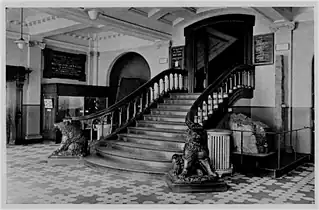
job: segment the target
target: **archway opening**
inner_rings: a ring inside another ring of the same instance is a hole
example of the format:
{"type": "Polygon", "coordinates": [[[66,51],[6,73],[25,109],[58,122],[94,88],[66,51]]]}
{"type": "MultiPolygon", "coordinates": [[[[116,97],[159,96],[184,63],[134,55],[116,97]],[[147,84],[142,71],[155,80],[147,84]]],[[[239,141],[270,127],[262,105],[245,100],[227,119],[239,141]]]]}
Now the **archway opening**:
{"type": "Polygon", "coordinates": [[[109,86],[112,87],[112,93],[109,99],[109,106],[120,100],[131,93],[139,87],[150,79],[151,75],[150,68],[147,62],[140,54],[133,52],[128,52],[118,58],[115,62],[111,70],[109,80],[109,86]]]}

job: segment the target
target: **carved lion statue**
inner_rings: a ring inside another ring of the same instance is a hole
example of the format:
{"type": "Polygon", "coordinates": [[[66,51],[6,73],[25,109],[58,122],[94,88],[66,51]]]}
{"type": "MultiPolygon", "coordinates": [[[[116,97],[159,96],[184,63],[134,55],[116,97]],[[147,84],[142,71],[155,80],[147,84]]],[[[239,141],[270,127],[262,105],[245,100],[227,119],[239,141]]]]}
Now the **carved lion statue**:
{"type": "Polygon", "coordinates": [[[89,154],[88,142],[84,136],[82,131],[80,122],[76,121],[63,121],[65,122],[61,122],[54,124],[55,128],[61,131],[62,135],[62,140],[60,145],[58,149],[55,150],[52,154],[52,155],[57,156],[76,156],[83,157],[89,154]]]}
{"type": "Polygon", "coordinates": [[[183,153],[182,155],[176,154],[172,155],[173,171],[173,175],[177,176],[178,178],[183,179],[186,177],[194,175],[197,176],[202,176],[207,175],[213,179],[218,179],[218,174],[212,169],[210,165],[209,152],[207,144],[207,132],[198,124],[194,124],[191,128],[187,130],[186,142],[184,146],[183,153]]]}

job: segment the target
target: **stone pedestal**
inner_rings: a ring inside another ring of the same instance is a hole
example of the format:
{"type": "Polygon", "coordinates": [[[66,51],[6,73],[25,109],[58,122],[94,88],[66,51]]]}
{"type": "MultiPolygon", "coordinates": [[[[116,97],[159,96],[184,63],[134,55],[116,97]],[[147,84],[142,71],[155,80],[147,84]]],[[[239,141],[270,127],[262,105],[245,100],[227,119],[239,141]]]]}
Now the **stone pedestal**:
{"type": "Polygon", "coordinates": [[[188,193],[209,192],[223,192],[228,190],[228,186],[225,182],[221,180],[213,181],[208,180],[206,181],[190,183],[188,182],[183,183],[179,181],[177,177],[172,174],[171,170],[166,176],[165,174],[165,180],[168,186],[173,192],[180,193],[188,193]]]}

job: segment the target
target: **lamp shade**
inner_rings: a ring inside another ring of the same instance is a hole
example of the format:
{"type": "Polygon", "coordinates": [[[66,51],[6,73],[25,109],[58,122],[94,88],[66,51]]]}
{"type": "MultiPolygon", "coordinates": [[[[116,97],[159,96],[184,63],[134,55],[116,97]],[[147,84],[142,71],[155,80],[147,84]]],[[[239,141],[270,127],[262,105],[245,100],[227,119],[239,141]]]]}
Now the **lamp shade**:
{"type": "Polygon", "coordinates": [[[26,42],[25,41],[23,38],[19,38],[21,39],[15,41],[15,42],[20,50],[22,50],[23,49],[26,42]]]}
{"type": "Polygon", "coordinates": [[[99,12],[98,11],[94,9],[91,9],[87,11],[90,19],[92,20],[96,20],[99,14],[99,12]]]}

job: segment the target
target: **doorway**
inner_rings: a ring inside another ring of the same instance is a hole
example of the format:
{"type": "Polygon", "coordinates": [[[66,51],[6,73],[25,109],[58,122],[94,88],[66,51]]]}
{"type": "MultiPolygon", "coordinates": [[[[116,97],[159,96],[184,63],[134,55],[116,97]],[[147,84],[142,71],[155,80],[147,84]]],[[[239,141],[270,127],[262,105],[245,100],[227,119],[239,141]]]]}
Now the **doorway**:
{"type": "Polygon", "coordinates": [[[195,23],[185,28],[184,32],[186,41],[185,48],[186,51],[185,56],[186,64],[185,68],[188,70],[189,84],[189,92],[201,92],[219,76],[223,72],[235,64],[252,64],[252,46],[253,28],[255,21],[255,16],[251,15],[235,14],[229,14],[208,18],[195,23]]]}
{"type": "Polygon", "coordinates": [[[128,52],[121,56],[117,59],[112,67],[109,79],[109,86],[112,87],[112,93],[109,98],[109,106],[120,100],[135,90],[143,84],[149,80],[151,75],[150,68],[147,62],[140,54],[133,52],[128,52]]]}

